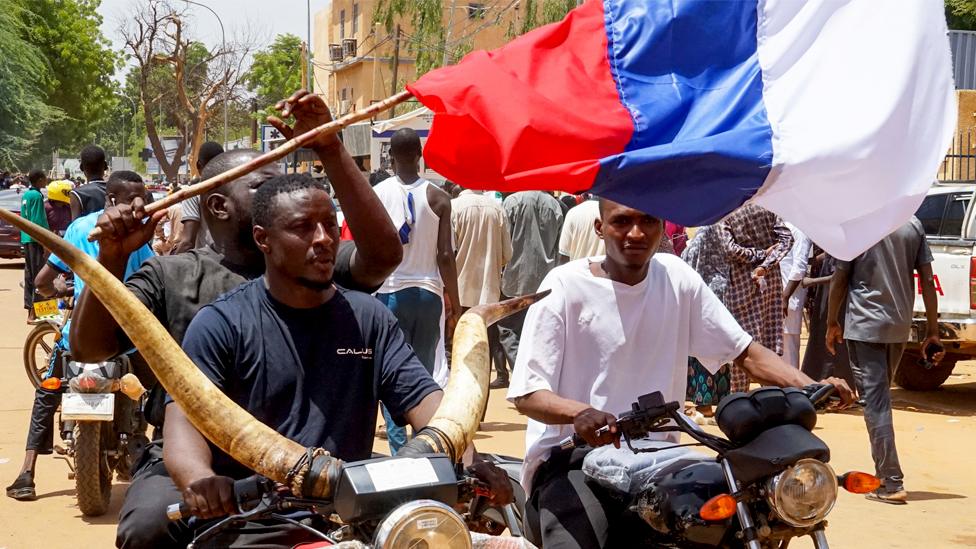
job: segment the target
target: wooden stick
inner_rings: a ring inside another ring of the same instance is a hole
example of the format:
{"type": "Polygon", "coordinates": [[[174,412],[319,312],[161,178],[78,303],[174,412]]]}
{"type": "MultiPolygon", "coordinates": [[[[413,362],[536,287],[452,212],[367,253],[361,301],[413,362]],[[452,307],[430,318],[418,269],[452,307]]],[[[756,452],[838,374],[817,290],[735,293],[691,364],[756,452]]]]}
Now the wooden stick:
{"type": "MultiPolygon", "coordinates": [[[[351,124],[371,118],[413,97],[409,91],[403,91],[381,101],[310,130],[287,141],[277,148],[259,156],[246,163],[191,186],[182,189],[146,206],[145,211],[147,217],[192,197],[198,196],[282,158],[319,137],[337,133],[351,124]]],[[[88,236],[89,241],[99,240],[102,235],[99,227],[95,227],[88,236]]]]}

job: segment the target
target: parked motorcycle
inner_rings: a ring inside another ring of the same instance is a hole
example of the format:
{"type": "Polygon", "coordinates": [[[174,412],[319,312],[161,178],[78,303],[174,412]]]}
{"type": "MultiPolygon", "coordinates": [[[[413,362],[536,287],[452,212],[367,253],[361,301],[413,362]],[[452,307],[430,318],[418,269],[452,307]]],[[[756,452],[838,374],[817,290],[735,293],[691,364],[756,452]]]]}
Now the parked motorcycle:
{"type": "MultiPolygon", "coordinates": [[[[715,418],[726,439],[706,432],[682,413],[679,402],[665,402],[660,391],[643,396],[616,420],[623,444],[635,454],[674,451],[676,445],[652,446],[642,443],[649,433],[682,432],[718,455],[711,457],[693,452],[643,472],[637,464],[628,471],[629,479],[639,479],[636,486],[619,494],[630,501],[629,511],[649,526],[643,539],[634,538],[633,547],[785,549],[793,539],[810,535],[816,549],[828,549],[825,518],[835,505],[839,486],[859,495],[877,489],[881,482],[872,475],[853,471],[837,477],[829,464],[830,452],[825,443],[812,433],[817,419],[817,407],[825,404],[835,390],[831,385],[813,385],[802,390],[767,387],[732,395],[720,402],[715,418]]],[[[585,444],[576,434],[564,441],[564,448],[585,444]]]]}
{"type": "Polygon", "coordinates": [[[111,361],[93,364],[66,361],[63,378],[49,377],[41,384],[46,390],[63,391],[59,427],[64,445],[55,448],[58,457],[65,460],[70,470],[69,477],[75,480],[79,508],[85,516],[99,516],[106,512],[110,503],[113,472],[119,480],[130,481],[130,472],[133,462],[141,453],[149,441],[145,434],[147,425],[142,412],[145,389],[133,373],[130,357],[122,356],[111,361]],[[122,398],[116,398],[116,393],[122,393],[122,398]]]}

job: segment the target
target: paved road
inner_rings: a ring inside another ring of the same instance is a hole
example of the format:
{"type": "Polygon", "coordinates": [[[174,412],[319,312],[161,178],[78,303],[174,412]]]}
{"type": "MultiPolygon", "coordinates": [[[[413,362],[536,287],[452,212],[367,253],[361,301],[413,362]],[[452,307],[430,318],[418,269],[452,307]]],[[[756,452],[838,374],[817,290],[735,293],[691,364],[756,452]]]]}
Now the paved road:
{"type": "MultiPolygon", "coordinates": [[[[842,492],[830,520],[829,536],[835,548],[951,548],[976,547],[976,525],[971,506],[976,495],[976,474],[972,460],[976,446],[976,365],[969,363],[960,369],[943,390],[926,394],[912,394],[896,390],[897,408],[895,422],[912,503],[904,507],[887,506],[842,492]]],[[[23,504],[0,496],[0,549],[112,547],[117,511],[126,485],[115,485],[112,507],[107,515],[92,519],[82,517],[75,503],[73,482],[68,480],[65,463],[43,456],[38,465],[37,488],[40,500],[23,504]]],[[[0,409],[0,481],[5,487],[19,470],[33,392],[22,370],[21,346],[28,329],[23,322],[20,263],[0,260],[0,313],[4,319],[0,339],[0,387],[4,388],[0,409]]],[[[817,433],[832,446],[833,466],[839,471],[872,469],[862,418],[854,414],[823,415],[817,433]]],[[[502,392],[494,390],[485,424],[476,439],[481,450],[520,456],[523,451],[524,421],[505,400],[502,392]]],[[[377,440],[377,451],[386,451],[385,442],[377,440]]],[[[790,547],[811,547],[805,540],[790,547]]]]}

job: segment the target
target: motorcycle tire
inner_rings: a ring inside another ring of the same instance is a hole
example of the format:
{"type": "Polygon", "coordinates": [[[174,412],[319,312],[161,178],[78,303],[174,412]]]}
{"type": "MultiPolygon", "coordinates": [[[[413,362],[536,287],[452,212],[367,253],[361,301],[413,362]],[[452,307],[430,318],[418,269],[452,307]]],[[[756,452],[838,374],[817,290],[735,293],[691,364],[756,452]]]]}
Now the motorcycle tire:
{"type": "Polygon", "coordinates": [[[54,351],[54,345],[60,336],[60,331],[54,324],[47,322],[41,322],[32,329],[25,341],[23,356],[24,365],[28,378],[36,390],[41,388],[41,384],[50,367],[51,356],[54,351]],[[52,341],[49,345],[48,338],[52,341]],[[44,361],[38,360],[40,357],[44,361]]]}
{"type": "Polygon", "coordinates": [[[91,421],[78,421],[75,426],[74,439],[75,478],[78,506],[84,516],[101,516],[108,510],[111,494],[112,469],[109,465],[102,448],[103,422],[91,421]]]}

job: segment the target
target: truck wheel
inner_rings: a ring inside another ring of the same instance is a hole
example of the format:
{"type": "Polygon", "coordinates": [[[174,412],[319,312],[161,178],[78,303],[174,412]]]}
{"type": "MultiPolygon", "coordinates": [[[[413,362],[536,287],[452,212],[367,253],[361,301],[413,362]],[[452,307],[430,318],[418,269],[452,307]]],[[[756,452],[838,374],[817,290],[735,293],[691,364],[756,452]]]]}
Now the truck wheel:
{"type": "Polygon", "coordinates": [[[102,450],[101,436],[103,429],[103,422],[91,421],[77,421],[75,428],[75,476],[77,497],[79,508],[84,516],[101,516],[107,511],[111,495],[111,484],[112,472],[102,450]]]}
{"type": "Polygon", "coordinates": [[[930,391],[938,388],[946,381],[953,370],[957,360],[954,356],[947,356],[938,364],[931,369],[927,369],[917,363],[921,356],[917,351],[906,351],[902,356],[899,366],[894,375],[894,382],[903,389],[914,391],[930,391]]]}

